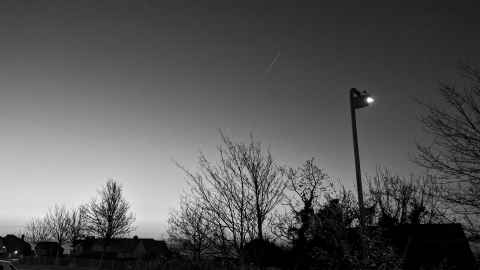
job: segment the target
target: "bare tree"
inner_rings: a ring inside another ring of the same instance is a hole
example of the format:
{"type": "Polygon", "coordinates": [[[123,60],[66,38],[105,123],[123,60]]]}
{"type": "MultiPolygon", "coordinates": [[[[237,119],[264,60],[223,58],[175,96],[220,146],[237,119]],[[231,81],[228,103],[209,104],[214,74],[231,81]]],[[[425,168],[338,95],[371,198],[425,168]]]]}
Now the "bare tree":
{"type": "Polygon", "coordinates": [[[180,209],[172,213],[168,221],[169,226],[168,233],[171,240],[175,242],[179,242],[183,243],[183,248],[191,252],[195,260],[199,260],[204,253],[211,247],[211,239],[213,235],[213,227],[207,216],[207,212],[199,203],[185,197],[183,197],[180,204],[180,209]]]}
{"type": "Polygon", "coordinates": [[[218,147],[220,159],[218,163],[212,163],[201,153],[199,160],[200,172],[195,174],[183,169],[189,177],[193,195],[201,202],[203,208],[207,210],[209,216],[213,219],[212,224],[218,224],[221,229],[226,231],[225,236],[230,238],[236,250],[240,251],[248,240],[255,238],[263,239],[263,224],[269,214],[282,200],[285,184],[279,173],[278,167],[274,163],[270,152],[264,153],[259,142],[255,142],[251,136],[251,142],[247,144],[233,142],[221,133],[223,145],[218,147]]]}
{"type": "Polygon", "coordinates": [[[24,230],[22,233],[25,237],[27,241],[33,244],[37,244],[39,242],[44,241],[51,240],[51,235],[45,218],[33,218],[25,225],[24,230]]]}
{"type": "Polygon", "coordinates": [[[53,209],[50,209],[45,218],[46,223],[49,232],[52,238],[57,241],[60,246],[61,246],[68,240],[70,231],[69,230],[69,213],[65,206],[55,205],[53,209]]]}
{"type": "Polygon", "coordinates": [[[388,169],[377,169],[376,176],[369,180],[369,201],[373,208],[378,210],[376,215],[379,223],[387,226],[390,225],[411,223],[415,224],[426,223],[432,223],[442,221],[445,215],[444,207],[438,197],[441,192],[441,186],[436,184],[432,176],[418,177],[412,175],[408,178],[393,175],[388,169]]]}
{"type": "Polygon", "coordinates": [[[239,159],[245,175],[247,176],[247,186],[253,197],[253,201],[251,201],[256,219],[257,231],[257,238],[263,240],[263,226],[268,214],[284,199],[284,191],[286,187],[286,183],[281,175],[278,167],[274,163],[271,153],[262,151],[260,142],[255,142],[252,134],[248,144],[238,143],[234,143],[227,137],[222,134],[223,140],[228,150],[228,157],[232,160],[239,159]]]}
{"type": "Polygon", "coordinates": [[[121,185],[113,180],[109,180],[101,191],[99,191],[99,198],[92,199],[85,207],[85,213],[86,231],[95,236],[105,239],[107,243],[111,239],[118,237],[124,236],[130,233],[134,230],[133,224],[135,219],[132,213],[130,213],[130,205],[123,196],[121,185]]]}
{"type": "MultiPolygon", "coordinates": [[[[215,166],[209,162],[203,154],[200,155],[199,162],[201,172],[196,174],[185,171],[190,177],[190,183],[192,187],[192,193],[209,213],[207,214],[212,218],[211,223],[219,223],[227,232],[227,236],[232,242],[234,248],[239,252],[248,240],[249,229],[249,225],[253,220],[248,208],[248,202],[250,199],[247,189],[246,177],[237,168],[232,162],[227,162],[226,158],[221,158],[222,165],[215,166]]],[[[220,155],[222,156],[224,149],[219,148],[220,155]]]]}
{"type": "Polygon", "coordinates": [[[454,85],[442,84],[438,92],[443,99],[445,107],[421,103],[427,111],[421,120],[427,132],[435,137],[430,144],[417,144],[418,154],[416,160],[418,164],[434,172],[449,190],[442,197],[453,206],[457,214],[464,215],[477,228],[471,228],[480,232],[478,216],[480,216],[480,70],[470,65],[463,65],[459,67],[461,75],[466,79],[464,89],[459,89],[454,85]]]}

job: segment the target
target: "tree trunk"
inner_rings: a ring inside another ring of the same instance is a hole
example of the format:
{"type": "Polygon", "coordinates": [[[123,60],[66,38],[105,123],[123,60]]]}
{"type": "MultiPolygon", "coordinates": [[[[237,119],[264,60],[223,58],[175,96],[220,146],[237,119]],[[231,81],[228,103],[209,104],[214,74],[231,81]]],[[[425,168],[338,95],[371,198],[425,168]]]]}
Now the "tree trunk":
{"type": "Polygon", "coordinates": [[[61,247],[62,246],[61,242],[59,242],[57,247],[56,250],[55,265],[59,265],[60,264],[59,260],[61,247]]]}
{"type": "MultiPolygon", "coordinates": [[[[263,222],[262,223],[262,218],[260,213],[258,213],[257,218],[257,224],[258,234],[258,238],[259,240],[263,240],[263,231],[262,226],[263,228],[262,224],[263,222]]],[[[260,211],[259,209],[256,211],[260,211]]]]}
{"type": "Polygon", "coordinates": [[[259,193],[259,186],[258,179],[254,179],[255,197],[256,214],[257,218],[257,222],[258,238],[259,240],[263,240],[262,217],[261,208],[260,210],[259,193]]]}

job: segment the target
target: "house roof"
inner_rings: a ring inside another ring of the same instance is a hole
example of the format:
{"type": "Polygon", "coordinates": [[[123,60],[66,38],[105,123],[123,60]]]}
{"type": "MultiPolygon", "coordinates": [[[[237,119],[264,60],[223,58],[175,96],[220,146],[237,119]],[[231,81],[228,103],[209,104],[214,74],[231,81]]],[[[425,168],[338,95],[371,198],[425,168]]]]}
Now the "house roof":
{"type": "Polygon", "coordinates": [[[10,251],[16,250],[20,250],[24,252],[26,251],[30,251],[31,249],[31,245],[25,241],[20,238],[19,238],[14,235],[9,234],[2,238],[3,243],[7,248],[10,251]]]}
{"type": "Polygon", "coordinates": [[[60,247],[58,243],[57,242],[47,241],[43,241],[36,244],[35,249],[57,249],[55,248],[60,247]]]}
{"type": "MultiPolygon", "coordinates": [[[[142,244],[146,251],[154,249],[167,249],[166,245],[164,241],[159,241],[149,238],[120,238],[118,239],[111,239],[108,244],[107,248],[111,251],[118,252],[125,252],[125,253],[134,251],[138,246],[140,244],[142,244]]],[[[82,245],[84,249],[90,249],[94,244],[98,244],[102,245],[106,242],[101,239],[86,239],[84,240],[79,240],[75,242],[75,245],[82,245]]]]}
{"type": "Polygon", "coordinates": [[[109,242],[108,247],[111,251],[122,252],[129,253],[127,252],[132,252],[140,243],[141,242],[137,239],[113,239],[109,242]]]}

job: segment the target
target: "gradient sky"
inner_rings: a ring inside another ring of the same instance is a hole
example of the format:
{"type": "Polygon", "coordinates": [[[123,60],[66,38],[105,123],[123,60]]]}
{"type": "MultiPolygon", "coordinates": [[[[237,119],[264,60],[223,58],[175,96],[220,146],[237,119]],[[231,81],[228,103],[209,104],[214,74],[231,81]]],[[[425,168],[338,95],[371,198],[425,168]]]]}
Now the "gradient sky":
{"type": "Polygon", "coordinates": [[[250,131],[268,147],[280,164],[295,166],[314,156],[320,166],[350,188],[354,184],[354,170],[348,97],[350,87],[369,90],[377,100],[374,107],[359,111],[357,116],[362,171],[372,175],[377,165],[387,166],[399,173],[422,172],[409,161],[415,152],[414,142],[425,138],[417,119],[421,110],[413,98],[436,102],[435,92],[440,81],[452,82],[457,78],[455,68],[460,60],[480,64],[479,10],[469,6],[452,8],[436,7],[367,7],[345,3],[336,7],[299,5],[292,1],[248,2],[209,1],[202,5],[178,1],[176,5],[165,5],[163,1],[3,1],[0,5],[0,170],[0,234],[15,232],[31,217],[42,215],[56,203],[74,206],[89,201],[109,178],[120,180],[137,219],[137,235],[144,237],[160,237],[164,230],[169,211],[177,205],[180,194],[186,187],[184,174],[174,165],[175,160],[194,170],[199,150],[215,160],[215,146],[220,143],[218,128],[235,139],[247,140],[250,131]]]}

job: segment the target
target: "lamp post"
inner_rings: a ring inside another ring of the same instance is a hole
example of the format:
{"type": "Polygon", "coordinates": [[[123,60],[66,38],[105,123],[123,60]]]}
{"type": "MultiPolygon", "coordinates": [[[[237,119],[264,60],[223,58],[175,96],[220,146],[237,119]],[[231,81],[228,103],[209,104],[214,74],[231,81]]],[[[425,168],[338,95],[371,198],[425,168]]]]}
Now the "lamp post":
{"type": "Polygon", "coordinates": [[[374,102],[374,99],[365,91],[361,92],[354,88],[350,89],[350,104],[352,125],[353,141],[354,151],[355,165],[357,186],[360,217],[359,216],[360,230],[363,231],[365,224],[363,195],[361,175],[360,162],[359,154],[357,133],[356,122],[356,115],[355,110],[368,106],[374,102]]]}

